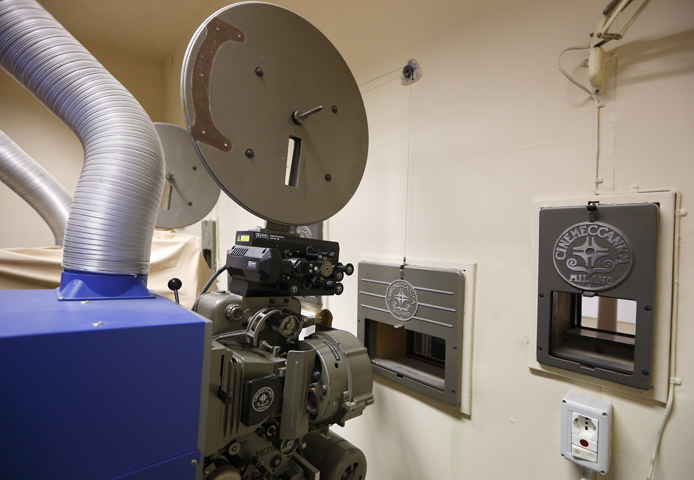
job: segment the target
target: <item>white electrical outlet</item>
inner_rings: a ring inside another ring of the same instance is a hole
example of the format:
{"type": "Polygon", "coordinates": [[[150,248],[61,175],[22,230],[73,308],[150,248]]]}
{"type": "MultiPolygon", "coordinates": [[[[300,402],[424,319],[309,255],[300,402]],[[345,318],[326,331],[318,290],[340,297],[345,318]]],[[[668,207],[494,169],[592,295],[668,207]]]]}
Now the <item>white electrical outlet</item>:
{"type": "Polygon", "coordinates": [[[605,475],[610,465],[611,445],[612,406],[609,402],[574,392],[568,392],[562,400],[561,447],[561,455],[565,458],[587,468],[605,475]]]}
{"type": "Polygon", "coordinates": [[[598,420],[587,416],[581,415],[574,411],[572,414],[572,434],[573,434],[588,440],[596,440],[598,436],[598,420]]]}

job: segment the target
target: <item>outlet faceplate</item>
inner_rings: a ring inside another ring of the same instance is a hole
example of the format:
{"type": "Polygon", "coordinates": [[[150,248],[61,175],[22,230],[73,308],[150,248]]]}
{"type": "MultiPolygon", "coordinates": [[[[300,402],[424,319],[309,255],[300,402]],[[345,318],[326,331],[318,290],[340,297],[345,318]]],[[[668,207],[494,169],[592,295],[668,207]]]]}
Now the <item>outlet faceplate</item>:
{"type": "Polygon", "coordinates": [[[561,435],[561,455],[565,458],[591,470],[606,474],[609,468],[611,453],[612,406],[609,402],[574,392],[568,392],[562,400],[561,435]]]}

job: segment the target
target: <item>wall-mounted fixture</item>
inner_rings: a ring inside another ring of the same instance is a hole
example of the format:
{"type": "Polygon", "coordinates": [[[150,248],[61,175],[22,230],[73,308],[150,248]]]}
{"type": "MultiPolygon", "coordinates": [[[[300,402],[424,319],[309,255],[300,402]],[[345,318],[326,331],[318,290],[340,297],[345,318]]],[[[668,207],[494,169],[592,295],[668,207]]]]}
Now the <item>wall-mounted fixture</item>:
{"type": "Polygon", "coordinates": [[[469,323],[471,306],[468,302],[474,277],[474,265],[468,266],[464,269],[444,269],[362,262],[358,266],[359,278],[358,313],[359,318],[358,337],[367,347],[375,373],[446,403],[460,406],[465,413],[469,413],[469,353],[466,349],[471,332],[469,323]]]}
{"type": "Polygon", "coordinates": [[[569,391],[562,400],[561,435],[561,454],[564,458],[577,464],[582,468],[583,478],[594,478],[593,472],[598,472],[604,475],[608,472],[611,458],[612,418],[612,405],[607,401],[569,391]]]}
{"type": "Polygon", "coordinates": [[[603,90],[606,80],[606,52],[601,46],[612,40],[621,40],[628,29],[645,8],[651,0],[645,0],[619,33],[612,33],[608,31],[617,17],[633,0],[611,0],[604,10],[595,30],[591,35],[591,40],[589,45],[590,49],[588,60],[588,72],[589,80],[595,93],[599,93],[603,90]]]}
{"type": "Polygon", "coordinates": [[[606,205],[591,202],[583,206],[545,208],[540,211],[537,356],[539,362],[642,389],[650,389],[651,380],[658,212],[658,205],[653,203],[606,205]]]}
{"type": "Polygon", "coordinates": [[[557,60],[557,66],[561,73],[575,85],[587,93],[594,101],[597,109],[605,105],[597,96],[604,88],[607,78],[606,66],[608,60],[606,51],[601,47],[609,41],[622,39],[625,32],[641,14],[651,0],[645,0],[628,21],[619,33],[612,33],[608,31],[617,17],[633,0],[611,0],[604,10],[595,30],[590,35],[590,41],[587,45],[569,47],[562,51],[557,60]],[[560,62],[563,54],[569,51],[590,49],[588,58],[581,64],[588,67],[588,75],[591,89],[580,83],[574,78],[562,67],[560,62]]]}
{"type": "Polygon", "coordinates": [[[403,86],[412,84],[420,79],[422,74],[421,68],[418,64],[415,59],[411,58],[403,68],[401,74],[401,83],[403,86]]]}
{"type": "Polygon", "coordinates": [[[645,193],[640,194],[565,200],[537,203],[537,291],[537,315],[533,323],[530,367],[584,380],[597,384],[664,401],[667,397],[668,359],[670,333],[675,193],[645,193]]]}

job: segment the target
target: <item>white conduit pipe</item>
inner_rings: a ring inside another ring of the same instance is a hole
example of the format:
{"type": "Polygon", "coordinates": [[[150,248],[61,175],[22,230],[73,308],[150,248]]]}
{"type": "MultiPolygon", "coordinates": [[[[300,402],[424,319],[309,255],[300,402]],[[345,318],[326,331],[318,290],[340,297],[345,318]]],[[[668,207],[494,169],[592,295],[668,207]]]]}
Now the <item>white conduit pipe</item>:
{"type": "Polygon", "coordinates": [[[99,273],[135,275],[148,273],[151,241],[163,190],[165,173],[162,147],[152,122],[135,98],[76,40],[44,9],[37,2],[30,0],[0,0],[0,64],[75,132],[82,143],[85,154],[83,170],[74,196],[64,238],[63,268],[67,270],[99,273]]]}
{"type": "Polygon", "coordinates": [[[65,228],[72,198],[68,191],[48,172],[8,137],[4,132],[0,131],[0,180],[26,201],[46,222],[54,235],[56,245],[62,245],[65,228]]]}

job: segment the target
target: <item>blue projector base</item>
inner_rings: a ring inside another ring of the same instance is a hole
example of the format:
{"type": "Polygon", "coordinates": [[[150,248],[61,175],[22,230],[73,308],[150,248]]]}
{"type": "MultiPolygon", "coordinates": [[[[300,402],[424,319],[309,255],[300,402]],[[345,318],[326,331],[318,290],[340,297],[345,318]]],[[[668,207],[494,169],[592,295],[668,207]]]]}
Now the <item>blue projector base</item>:
{"type": "Polygon", "coordinates": [[[0,296],[0,478],[17,480],[42,478],[75,480],[82,479],[173,480],[193,479],[200,459],[198,435],[206,320],[164,298],[65,302],[57,301],[55,290],[2,290],[0,296]]]}

